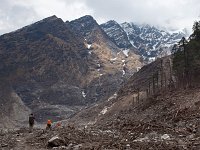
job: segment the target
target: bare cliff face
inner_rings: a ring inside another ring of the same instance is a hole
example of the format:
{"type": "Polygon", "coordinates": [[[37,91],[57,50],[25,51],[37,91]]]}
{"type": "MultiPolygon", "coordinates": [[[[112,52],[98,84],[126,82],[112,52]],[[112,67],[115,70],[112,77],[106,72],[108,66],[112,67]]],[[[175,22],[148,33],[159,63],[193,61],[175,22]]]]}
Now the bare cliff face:
{"type": "Polygon", "coordinates": [[[19,96],[10,86],[9,82],[6,81],[2,79],[0,79],[1,83],[0,88],[0,99],[1,103],[0,108],[1,109],[0,116],[0,128],[8,128],[19,127],[22,125],[26,126],[29,113],[30,113],[30,109],[26,106],[25,105],[19,96]]]}
{"type": "Polygon", "coordinates": [[[91,16],[85,16],[79,19],[69,22],[64,22],[55,16],[52,16],[13,32],[0,36],[0,77],[8,81],[13,91],[22,101],[25,105],[32,110],[36,117],[38,122],[45,122],[48,117],[55,121],[67,118],[74,114],[81,109],[98,101],[102,101],[106,99],[117,91],[124,80],[136,71],[138,66],[141,66],[140,57],[131,52],[125,52],[117,47],[110,39],[91,16]]]}
{"type": "Polygon", "coordinates": [[[89,102],[96,102],[100,100],[105,100],[117,91],[120,87],[122,82],[131,75],[136,72],[138,67],[142,66],[139,56],[132,51],[125,51],[117,47],[116,45],[102,29],[97,23],[91,16],[85,16],[78,19],[74,20],[70,22],[66,22],[66,25],[74,31],[77,36],[83,37],[84,43],[88,50],[89,56],[87,57],[89,65],[89,70],[86,78],[84,84],[84,93],[86,93],[85,98],[89,102]]]}

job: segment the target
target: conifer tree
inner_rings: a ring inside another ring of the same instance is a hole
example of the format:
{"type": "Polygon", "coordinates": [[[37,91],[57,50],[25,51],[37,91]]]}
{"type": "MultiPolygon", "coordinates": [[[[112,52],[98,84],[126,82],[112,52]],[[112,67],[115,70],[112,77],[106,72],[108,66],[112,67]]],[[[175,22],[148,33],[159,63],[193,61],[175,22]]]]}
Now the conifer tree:
{"type": "Polygon", "coordinates": [[[182,86],[187,87],[192,85],[193,86],[200,81],[200,76],[199,78],[200,70],[200,22],[198,22],[196,21],[193,26],[193,33],[190,37],[189,40],[190,38],[189,42],[183,37],[179,43],[173,47],[172,51],[173,57],[173,69],[178,79],[181,83],[186,83],[182,86]]]}

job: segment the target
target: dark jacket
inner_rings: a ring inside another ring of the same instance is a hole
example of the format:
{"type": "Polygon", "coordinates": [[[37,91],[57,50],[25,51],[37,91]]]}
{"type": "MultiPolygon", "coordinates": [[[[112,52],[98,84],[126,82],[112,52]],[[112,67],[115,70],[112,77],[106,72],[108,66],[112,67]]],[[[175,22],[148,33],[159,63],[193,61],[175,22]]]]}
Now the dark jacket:
{"type": "Polygon", "coordinates": [[[32,115],[30,115],[29,118],[29,124],[34,124],[35,117],[32,115]]]}

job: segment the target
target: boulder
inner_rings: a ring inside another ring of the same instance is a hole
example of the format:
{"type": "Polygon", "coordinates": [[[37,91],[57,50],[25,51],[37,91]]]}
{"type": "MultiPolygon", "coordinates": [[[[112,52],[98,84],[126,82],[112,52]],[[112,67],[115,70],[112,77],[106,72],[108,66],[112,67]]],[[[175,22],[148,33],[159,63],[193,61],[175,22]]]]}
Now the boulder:
{"type": "Polygon", "coordinates": [[[65,145],[65,141],[59,137],[57,136],[55,136],[51,138],[48,142],[48,146],[51,147],[55,147],[64,146],[65,145]]]}

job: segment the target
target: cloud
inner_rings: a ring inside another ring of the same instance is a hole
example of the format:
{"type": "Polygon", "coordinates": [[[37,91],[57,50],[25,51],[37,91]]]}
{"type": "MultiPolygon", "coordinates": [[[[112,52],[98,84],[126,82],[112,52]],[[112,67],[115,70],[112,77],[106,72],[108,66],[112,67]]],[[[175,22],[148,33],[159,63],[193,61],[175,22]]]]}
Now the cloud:
{"type": "Polygon", "coordinates": [[[42,19],[49,16],[54,15],[61,18],[65,21],[68,20],[72,20],[88,14],[93,16],[99,24],[109,20],[115,20],[120,23],[127,21],[127,22],[144,23],[150,24],[156,26],[161,26],[173,30],[181,29],[186,27],[191,29],[192,25],[195,20],[199,20],[200,12],[200,4],[198,0],[169,0],[165,1],[159,0],[0,0],[0,34],[12,31],[24,26],[32,23],[42,19]]]}
{"type": "Polygon", "coordinates": [[[126,21],[140,23],[145,23],[157,26],[163,26],[166,28],[175,29],[187,27],[187,28],[191,28],[192,23],[193,24],[194,20],[197,20],[199,15],[200,15],[200,4],[198,0],[169,0],[165,1],[159,0],[105,0],[107,1],[102,0],[96,1],[90,0],[86,0],[87,6],[94,9],[95,11],[95,15],[97,18],[102,17],[100,18],[105,18],[105,20],[113,19],[119,21],[117,22],[122,22],[126,21]]]}
{"type": "Polygon", "coordinates": [[[84,3],[79,0],[72,0],[74,1],[66,0],[14,0],[0,0],[0,34],[1,34],[15,30],[24,26],[25,26],[49,16],[55,15],[60,18],[61,18],[65,21],[70,20],[81,17],[82,15],[91,14],[92,14],[92,9],[88,8],[84,3]]]}
{"type": "MultiPolygon", "coordinates": [[[[85,5],[85,3],[80,0],[43,0],[33,0],[27,5],[33,7],[36,12],[42,17],[46,17],[50,16],[55,15],[58,17],[62,18],[65,22],[67,20],[71,20],[77,18],[78,18],[85,14],[92,14],[92,10],[85,5]]],[[[20,1],[24,1],[25,4],[27,0],[22,0],[20,1]]]]}
{"type": "Polygon", "coordinates": [[[10,0],[0,0],[1,5],[0,6],[0,34],[3,33],[9,32],[15,30],[20,27],[24,26],[31,23],[32,21],[37,19],[39,17],[32,7],[29,7],[21,5],[15,3],[10,0]]]}

